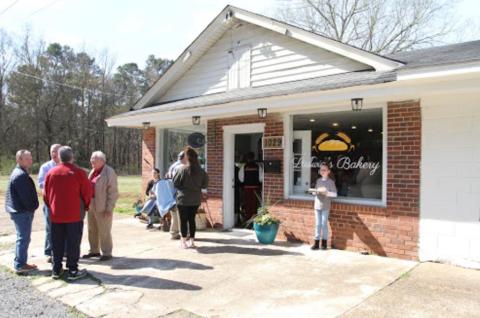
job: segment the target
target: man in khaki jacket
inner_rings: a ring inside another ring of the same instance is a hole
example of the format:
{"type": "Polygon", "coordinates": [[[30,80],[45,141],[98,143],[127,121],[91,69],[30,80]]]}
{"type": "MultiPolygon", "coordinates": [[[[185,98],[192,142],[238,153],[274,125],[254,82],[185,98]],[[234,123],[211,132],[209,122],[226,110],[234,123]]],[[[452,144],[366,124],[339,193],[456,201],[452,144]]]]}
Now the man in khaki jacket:
{"type": "Polygon", "coordinates": [[[92,168],[89,174],[89,179],[94,189],[94,195],[90,204],[88,215],[88,235],[90,247],[89,253],[81,257],[84,258],[100,257],[100,261],[106,261],[112,259],[112,251],[113,245],[111,232],[113,212],[118,197],[117,176],[113,168],[106,164],[106,158],[104,153],[100,151],[96,151],[92,153],[90,161],[92,168]]]}

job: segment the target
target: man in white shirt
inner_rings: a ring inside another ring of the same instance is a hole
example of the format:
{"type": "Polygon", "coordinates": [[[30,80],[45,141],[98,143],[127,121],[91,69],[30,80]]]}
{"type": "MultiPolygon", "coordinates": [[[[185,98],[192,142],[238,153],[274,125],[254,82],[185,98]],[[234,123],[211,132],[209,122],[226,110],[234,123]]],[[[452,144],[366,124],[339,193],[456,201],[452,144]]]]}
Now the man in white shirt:
{"type": "MultiPolygon", "coordinates": [[[[60,144],[53,144],[50,148],[50,154],[51,160],[45,163],[40,167],[38,177],[38,182],[43,194],[44,188],[45,179],[49,171],[61,162],[58,153],[58,151],[61,146],[60,144]]],[[[44,248],[44,253],[47,258],[47,262],[51,263],[52,259],[51,257],[52,255],[51,230],[51,224],[49,214],[50,212],[47,206],[44,204],[43,210],[46,228],[46,232],[44,248]]]]}
{"type": "MultiPolygon", "coordinates": [[[[179,235],[180,230],[179,225],[180,224],[179,219],[178,211],[176,207],[175,207],[170,210],[171,218],[171,222],[170,229],[171,239],[176,240],[180,239],[180,233],[179,235]]],[[[178,154],[177,161],[170,166],[166,175],[166,179],[173,179],[179,168],[183,165],[187,164],[187,159],[183,151],[178,154]]]]}

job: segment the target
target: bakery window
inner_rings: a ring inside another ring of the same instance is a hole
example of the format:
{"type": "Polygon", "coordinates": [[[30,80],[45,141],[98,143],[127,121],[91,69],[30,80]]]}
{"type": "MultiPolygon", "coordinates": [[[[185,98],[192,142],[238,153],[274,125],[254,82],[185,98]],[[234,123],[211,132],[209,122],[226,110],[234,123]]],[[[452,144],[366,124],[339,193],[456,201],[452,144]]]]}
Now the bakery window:
{"type": "Polygon", "coordinates": [[[337,189],[339,198],[371,200],[378,201],[382,199],[384,191],[384,163],[383,108],[361,110],[361,112],[345,111],[314,113],[293,115],[291,119],[293,128],[291,140],[290,194],[295,195],[306,195],[309,188],[314,187],[317,179],[320,164],[324,162],[330,166],[337,189]]]}

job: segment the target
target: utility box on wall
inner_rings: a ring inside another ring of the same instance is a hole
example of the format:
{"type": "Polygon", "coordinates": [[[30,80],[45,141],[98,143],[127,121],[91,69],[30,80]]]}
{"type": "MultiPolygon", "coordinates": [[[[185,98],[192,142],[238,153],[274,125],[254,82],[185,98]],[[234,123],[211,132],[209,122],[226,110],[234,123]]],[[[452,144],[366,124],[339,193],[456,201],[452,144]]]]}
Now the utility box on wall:
{"type": "Polygon", "coordinates": [[[281,161],[279,160],[264,160],[264,172],[269,173],[281,173],[281,161]]]}

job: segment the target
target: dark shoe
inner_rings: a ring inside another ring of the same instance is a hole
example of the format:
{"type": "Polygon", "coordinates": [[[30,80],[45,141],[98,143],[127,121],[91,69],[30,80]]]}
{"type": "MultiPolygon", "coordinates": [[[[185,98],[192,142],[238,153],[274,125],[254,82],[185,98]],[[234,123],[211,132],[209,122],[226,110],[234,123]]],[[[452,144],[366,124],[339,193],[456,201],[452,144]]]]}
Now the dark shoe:
{"type": "Polygon", "coordinates": [[[319,240],[315,240],[313,245],[311,246],[311,250],[318,250],[319,248],[319,240]]]}
{"type": "Polygon", "coordinates": [[[102,261],[107,261],[112,259],[112,256],[110,256],[102,255],[99,260],[102,261]]]}
{"type": "Polygon", "coordinates": [[[46,262],[52,264],[52,257],[50,256],[48,256],[46,262]]]}
{"type": "Polygon", "coordinates": [[[153,224],[147,224],[146,229],[152,229],[154,227],[153,224]]]}
{"type": "Polygon", "coordinates": [[[33,264],[32,265],[28,264],[26,264],[20,268],[15,270],[15,273],[18,274],[25,274],[35,270],[37,270],[37,266],[33,264]]]}
{"type": "Polygon", "coordinates": [[[177,235],[173,235],[171,236],[171,240],[179,240],[181,236],[178,234],[177,235]]]}
{"type": "Polygon", "coordinates": [[[327,248],[327,240],[322,240],[321,246],[322,250],[326,250],[327,248]]]}
{"type": "Polygon", "coordinates": [[[80,269],[82,270],[69,271],[67,280],[70,281],[74,281],[82,278],[86,276],[87,275],[87,271],[84,269],[80,269]]]}
{"type": "Polygon", "coordinates": [[[87,259],[95,257],[99,257],[102,255],[99,253],[89,253],[82,256],[83,259],[87,259]]]}
{"type": "Polygon", "coordinates": [[[55,279],[56,280],[61,278],[64,273],[64,270],[62,269],[58,272],[56,272],[52,270],[52,279],[55,279]]]}

